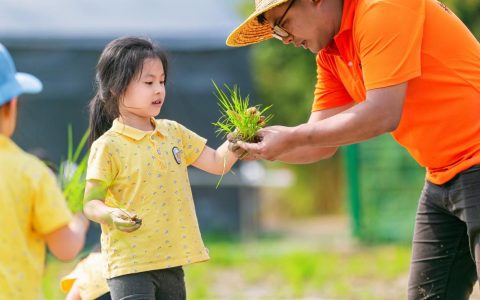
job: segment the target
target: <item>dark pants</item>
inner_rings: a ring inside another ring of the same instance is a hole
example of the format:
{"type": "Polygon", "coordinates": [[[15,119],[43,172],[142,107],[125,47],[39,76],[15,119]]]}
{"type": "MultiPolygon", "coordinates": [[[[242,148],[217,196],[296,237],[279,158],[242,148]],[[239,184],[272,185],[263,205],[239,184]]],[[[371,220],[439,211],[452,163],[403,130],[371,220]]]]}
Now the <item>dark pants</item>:
{"type": "Polygon", "coordinates": [[[95,299],[96,300],[110,300],[112,299],[110,294],[109,292],[95,299]]]}
{"type": "Polygon", "coordinates": [[[480,166],[475,166],[459,174],[448,182],[442,185],[437,185],[427,182],[424,186],[417,211],[415,228],[413,240],[413,249],[408,290],[408,300],[415,300],[437,299],[446,300],[459,300],[468,299],[477,280],[477,274],[480,270],[480,166]]]}
{"type": "Polygon", "coordinates": [[[182,267],[175,267],[173,268],[165,269],[129,274],[109,279],[108,282],[112,299],[117,300],[186,300],[186,292],[184,278],[184,273],[182,267]]]}

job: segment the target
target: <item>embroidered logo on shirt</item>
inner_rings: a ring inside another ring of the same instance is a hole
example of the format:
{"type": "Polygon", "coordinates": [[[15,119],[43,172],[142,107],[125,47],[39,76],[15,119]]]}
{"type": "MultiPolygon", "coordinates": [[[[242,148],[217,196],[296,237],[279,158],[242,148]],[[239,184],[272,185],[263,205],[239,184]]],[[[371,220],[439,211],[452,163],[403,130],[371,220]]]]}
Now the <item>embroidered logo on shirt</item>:
{"type": "Polygon", "coordinates": [[[177,163],[177,164],[181,164],[181,152],[182,152],[179,148],[175,146],[175,147],[172,148],[172,152],[175,160],[177,163]]]}

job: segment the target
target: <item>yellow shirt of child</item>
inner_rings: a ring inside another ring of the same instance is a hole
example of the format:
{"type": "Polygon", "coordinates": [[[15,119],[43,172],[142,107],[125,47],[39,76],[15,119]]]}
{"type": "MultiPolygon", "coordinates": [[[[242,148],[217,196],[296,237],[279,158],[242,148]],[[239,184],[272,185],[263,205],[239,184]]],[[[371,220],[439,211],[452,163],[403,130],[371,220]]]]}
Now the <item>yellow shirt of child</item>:
{"type": "Polygon", "coordinates": [[[82,300],[91,300],[96,299],[109,292],[107,281],[103,276],[104,262],[101,253],[97,252],[93,252],[87,256],[87,257],[80,261],[72,272],[61,279],[61,288],[63,292],[68,293],[75,282],[77,282],[79,293],[82,300]]]}
{"type": "Polygon", "coordinates": [[[32,155],[26,153],[22,150],[12,141],[4,135],[0,135],[0,209],[2,213],[0,220],[1,231],[0,236],[0,299],[42,299],[41,287],[45,261],[45,251],[46,245],[43,236],[54,231],[67,224],[71,220],[71,216],[61,191],[58,187],[53,174],[42,162],[32,155]]]}
{"type": "Polygon", "coordinates": [[[112,128],[99,138],[92,145],[88,165],[87,180],[100,180],[109,185],[105,201],[106,205],[121,208],[136,214],[142,221],[142,226],[136,231],[129,233],[122,232],[111,226],[103,225],[101,238],[102,250],[106,263],[106,279],[128,274],[167,268],[208,260],[209,256],[201,238],[188,176],[187,167],[195,161],[204,149],[206,140],[174,121],[168,120],[156,120],[152,118],[153,131],[144,131],[122,124],[116,119],[113,123],[112,128]]]}

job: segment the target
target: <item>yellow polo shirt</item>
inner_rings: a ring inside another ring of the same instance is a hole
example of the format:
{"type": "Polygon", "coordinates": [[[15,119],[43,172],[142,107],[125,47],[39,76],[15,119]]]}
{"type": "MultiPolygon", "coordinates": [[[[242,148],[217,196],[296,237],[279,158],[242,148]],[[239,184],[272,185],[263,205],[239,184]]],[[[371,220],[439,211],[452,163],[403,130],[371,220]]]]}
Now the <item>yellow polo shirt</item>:
{"type": "Polygon", "coordinates": [[[142,227],[131,233],[122,232],[108,225],[102,225],[101,249],[106,262],[106,279],[128,274],[166,268],[208,260],[208,252],[203,243],[199,229],[187,171],[187,167],[195,161],[204,149],[206,140],[174,121],[166,120],[156,120],[152,118],[152,123],[156,128],[152,131],[142,131],[123,124],[115,120],[112,127],[92,144],[88,165],[87,180],[101,180],[110,186],[104,202],[109,206],[122,208],[136,214],[142,221],[142,227]]]}
{"type": "Polygon", "coordinates": [[[41,286],[45,260],[45,249],[46,245],[43,236],[69,223],[71,216],[61,191],[58,187],[53,175],[43,162],[22,150],[12,141],[4,135],[0,135],[0,210],[2,214],[0,221],[0,299],[41,299],[41,286]]]}
{"type": "Polygon", "coordinates": [[[79,293],[82,300],[94,300],[109,292],[109,288],[106,279],[102,276],[104,265],[103,256],[98,252],[92,252],[87,257],[80,261],[72,272],[61,279],[60,285],[63,292],[68,293],[71,289],[74,283],[77,282],[79,293]]]}

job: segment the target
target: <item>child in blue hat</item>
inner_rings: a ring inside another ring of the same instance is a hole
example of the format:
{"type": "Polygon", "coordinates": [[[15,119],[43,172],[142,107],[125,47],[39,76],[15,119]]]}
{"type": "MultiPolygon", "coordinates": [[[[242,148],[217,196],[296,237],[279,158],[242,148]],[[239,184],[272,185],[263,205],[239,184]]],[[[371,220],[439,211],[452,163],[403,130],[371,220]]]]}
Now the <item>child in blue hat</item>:
{"type": "Polygon", "coordinates": [[[44,268],[46,245],[54,256],[63,260],[73,259],[84,246],[85,236],[88,226],[88,220],[80,213],[72,217],[62,193],[47,166],[34,156],[25,152],[16,145],[11,139],[16,127],[18,97],[24,93],[39,93],[42,89],[42,84],[37,78],[29,74],[16,72],[14,63],[7,49],[0,43],[0,210],[2,214],[0,221],[0,244],[0,299],[41,299],[41,285],[44,268]]]}

